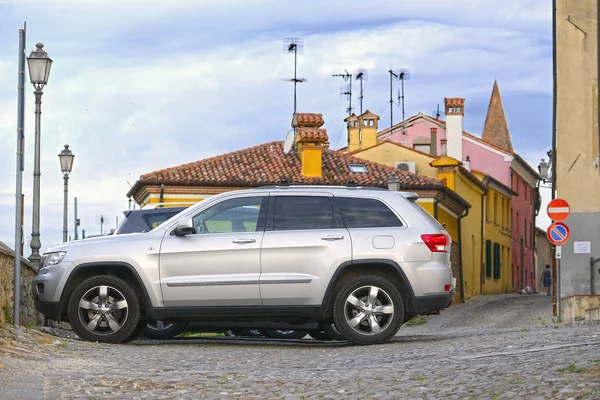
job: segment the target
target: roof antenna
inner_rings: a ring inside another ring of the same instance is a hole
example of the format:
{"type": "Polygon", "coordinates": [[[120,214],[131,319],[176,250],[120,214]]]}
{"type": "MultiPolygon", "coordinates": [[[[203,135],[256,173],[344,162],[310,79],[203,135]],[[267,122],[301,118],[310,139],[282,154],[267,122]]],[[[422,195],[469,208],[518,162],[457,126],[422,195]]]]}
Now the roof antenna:
{"type": "Polygon", "coordinates": [[[391,69],[388,71],[390,75],[390,136],[393,132],[393,104],[394,106],[393,97],[393,82],[394,78],[399,80],[399,71],[391,69]]]}
{"type": "Polygon", "coordinates": [[[404,91],[404,80],[410,80],[410,71],[407,69],[401,69],[398,74],[398,78],[401,82],[401,91],[398,91],[398,102],[401,103],[402,115],[402,134],[406,136],[405,125],[405,113],[404,98],[405,100],[404,91]]]}
{"type": "Polygon", "coordinates": [[[440,111],[439,104],[437,104],[437,111],[433,111],[432,114],[433,116],[434,114],[435,118],[439,120],[440,116],[440,111]]]}
{"type": "Polygon", "coordinates": [[[363,112],[363,99],[364,95],[363,94],[363,80],[368,82],[368,71],[365,69],[359,69],[356,73],[355,79],[360,81],[360,97],[359,95],[360,103],[360,113],[362,116],[363,112]]]}
{"type": "Polygon", "coordinates": [[[303,53],[304,44],[302,38],[283,38],[284,49],[284,53],[294,53],[294,78],[285,78],[281,80],[286,81],[294,83],[294,90],[293,95],[294,107],[293,112],[295,116],[297,109],[297,83],[301,83],[306,81],[306,79],[297,77],[297,55],[303,53]]]}
{"type": "Polygon", "coordinates": [[[341,77],[350,83],[344,87],[342,85],[340,96],[342,100],[348,100],[349,104],[347,110],[349,117],[352,113],[352,75],[346,69],[344,74],[333,74],[332,77],[341,77]]]}

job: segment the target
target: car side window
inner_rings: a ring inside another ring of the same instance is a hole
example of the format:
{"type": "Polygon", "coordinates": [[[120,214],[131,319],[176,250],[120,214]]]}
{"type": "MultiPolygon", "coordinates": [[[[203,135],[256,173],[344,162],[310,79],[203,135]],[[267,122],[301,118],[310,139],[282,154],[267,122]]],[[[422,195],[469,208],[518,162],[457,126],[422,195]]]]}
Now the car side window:
{"type": "Polygon", "coordinates": [[[279,196],[275,198],[274,208],[273,227],[274,231],[281,230],[297,230],[320,229],[330,229],[338,227],[334,216],[330,201],[328,197],[311,196],[279,196]]]}
{"type": "Polygon", "coordinates": [[[388,227],[402,227],[403,225],[399,218],[392,212],[386,204],[379,200],[375,199],[340,197],[336,197],[336,202],[340,210],[342,217],[347,228],[365,228],[388,227]]]}
{"type": "Polygon", "coordinates": [[[196,232],[200,234],[213,233],[252,232],[256,232],[258,227],[261,208],[263,204],[263,196],[257,197],[248,197],[226,200],[211,207],[194,216],[192,220],[196,232]]]}

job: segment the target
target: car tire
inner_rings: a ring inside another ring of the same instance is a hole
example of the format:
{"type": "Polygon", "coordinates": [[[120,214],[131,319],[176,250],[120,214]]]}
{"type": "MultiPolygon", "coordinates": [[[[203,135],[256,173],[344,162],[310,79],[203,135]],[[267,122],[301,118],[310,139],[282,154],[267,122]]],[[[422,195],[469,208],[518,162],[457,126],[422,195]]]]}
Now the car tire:
{"type": "Polygon", "coordinates": [[[384,343],[393,337],[399,329],[403,321],[405,309],[401,294],[395,286],[387,280],[379,276],[366,275],[357,277],[343,284],[336,295],[333,308],[333,315],[336,327],[344,337],[354,343],[363,345],[384,343]]]}
{"type": "Polygon", "coordinates": [[[187,326],[187,321],[175,321],[171,322],[155,321],[148,321],[142,334],[142,336],[151,339],[163,340],[167,339],[171,339],[183,332],[187,326]]]}
{"type": "Polygon", "coordinates": [[[132,334],[127,338],[120,343],[128,343],[140,337],[142,333],[145,329],[147,324],[147,321],[143,320],[138,321],[138,325],[132,334]]]}
{"type": "Polygon", "coordinates": [[[134,290],[130,284],[118,277],[107,275],[102,275],[89,278],[78,284],[68,300],[68,314],[69,322],[77,335],[84,340],[106,343],[122,343],[132,339],[139,327],[140,317],[140,302],[134,290]]]}
{"type": "Polygon", "coordinates": [[[267,337],[278,339],[302,339],[307,335],[308,331],[298,330],[266,330],[267,337]]]}

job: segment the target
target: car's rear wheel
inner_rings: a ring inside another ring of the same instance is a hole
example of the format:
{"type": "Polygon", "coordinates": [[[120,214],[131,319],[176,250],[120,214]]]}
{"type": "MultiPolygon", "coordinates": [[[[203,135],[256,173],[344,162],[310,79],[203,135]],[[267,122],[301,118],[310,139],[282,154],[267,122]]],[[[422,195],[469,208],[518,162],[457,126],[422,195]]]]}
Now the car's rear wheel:
{"type": "Polygon", "coordinates": [[[126,342],[134,337],[139,326],[140,316],[140,302],[134,290],[129,283],[117,277],[108,275],[90,277],[78,285],[70,296],[68,306],[68,315],[70,324],[77,335],[85,340],[112,343],[126,342]]]}
{"type": "Polygon", "coordinates": [[[142,334],[145,337],[151,339],[170,339],[178,335],[184,331],[187,326],[187,321],[149,321],[146,326],[142,334]]]}
{"type": "Polygon", "coordinates": [[[279,339],[302,339],[307,335],[308,331],[298,330],[265,330],[268,337],[279,339]]]}
{"type": "Polygon", "coordinates": [[[401,295],[397,288],[384,278],[370,275],[357,277],[345,283],[337,293],[334,304],[333,313],[335,324],[342,336],[357,344],[376,344],[386,342],[396,334],[402,323],[404,316],[404,303],[401,295]]]}

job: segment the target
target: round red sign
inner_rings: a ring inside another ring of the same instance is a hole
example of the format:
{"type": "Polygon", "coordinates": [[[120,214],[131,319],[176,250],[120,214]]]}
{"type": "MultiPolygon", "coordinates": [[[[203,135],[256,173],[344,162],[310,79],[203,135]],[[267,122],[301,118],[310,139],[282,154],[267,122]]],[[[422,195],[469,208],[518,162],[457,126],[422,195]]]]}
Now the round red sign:
{"type": "Polygon", "coordinates": [[[563,221],[569,216],[570,212],[570,206],[565,200],[561,199],[553,199],[549,204],[547,209],[548,215],[552,220],[557,221],[563,221]]]}

